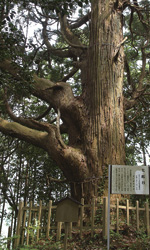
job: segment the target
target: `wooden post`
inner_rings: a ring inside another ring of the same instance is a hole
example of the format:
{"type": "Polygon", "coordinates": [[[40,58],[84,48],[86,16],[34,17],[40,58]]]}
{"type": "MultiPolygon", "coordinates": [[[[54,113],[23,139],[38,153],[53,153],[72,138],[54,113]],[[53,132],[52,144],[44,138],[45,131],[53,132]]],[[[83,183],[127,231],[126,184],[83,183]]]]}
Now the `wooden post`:
{"type": "Polygon", "coordinates": [[[107,215],[108,203],[108,199],[109,198],[105,197],[103,199],[103,238],[107,238],[107,215]]]}
{"type": "Polygon", "coordinates": [[[150,236],[149,222],[149,203],[147,202],[146,201],[145,206],[146,220],[146,227],[147,235],[150,236]]]}
{"type": "Polygon", "coordinates": [[[119,200],[117,197],[116,202],[116,231],[118,234],[119,230],[119,200]]]}
{"type": "Polygon", "coordinates": [[[92,201],[92,205],[91,218],[91,235],[93,238],[94,232],[94,226],[95,212],[95,198],[93,198],[92,201]]]}
{"type": "MultiPolygon", "coordinates": [[[[24,243],[24,237],[25,231],[26,217],[26,209],[24,209],[23,216],[23,220],[22,231],[21,244],[22,246],[24,243]]],[[[26,201],[25,207],[27,207],[27,203],[26,201]]]]}
{"type": "Polygon", "coordinates": [[[67,250],[67,241],[68,237],[69,223],[67,222],[65,222],[65,231],[64,244],[64,250],[67,250]]]}
{"type": "Polygon", "coordinates": [[[129,200],[127,198],[126,203],[126,222],[129,227],[129,200]]]}
{"type": "Polygon", "coordinates": [[[69,225],[69,230],[68,235],[69,233],[69,238],[72,238],[72,222],[70,222],[69,225]]]}
{"type": "Polygon", "coordinates": [[[50,226],[51,216],[52,202],[52,200],[49,201],[48,210],[48,214],[47,223],[46,236],[47,240],[49,237],[50,226]]]}
{"type": "Polygon", "coordinates": [[[139,229],[139,201],[136,201],[136,214],[137,228],[137,232],[139,229]]]}
{"type": "Polygon", "coordinates": [[[23,204],[22,200],[19,204],[19,209],[18,213],[17,226],[16,234],[17,238],[16,238],[14,246],[15,246],[16,249],[19,244],[20,240],[20,229],[22,221],[22,212],[23,204]]]}
{"type": "Polygon", "coordinates": [[[39,203],[38,216],[38,222],[37,235],[37,241],[38,243],[40,233],[40,229],[41,225],[40,226],[41,218],[42,207],[42,203],[41,199],[39,203]]]}
{"type": "Polygon", "coordinates": [[[83,220],[84,210],[84,198],[82,198],[81,201],[81,203],[83,206],[81,206],[80,221],[80,238],[82,238],[83,224],[83,220]]]}
{"type": "Polygon", "coordinates": [[[57,222],[57,230],[56,241],[59,241],[61,237],[61,232],[62,222],[57,222]]]}
{"type": "Polygon", "coordinates": [[[32,201],[30,201],[29,210],[29,214],[27,228],[27,233],[26,244],[29,245],[29,230],[31,222],[32,206],[32,201]]]}

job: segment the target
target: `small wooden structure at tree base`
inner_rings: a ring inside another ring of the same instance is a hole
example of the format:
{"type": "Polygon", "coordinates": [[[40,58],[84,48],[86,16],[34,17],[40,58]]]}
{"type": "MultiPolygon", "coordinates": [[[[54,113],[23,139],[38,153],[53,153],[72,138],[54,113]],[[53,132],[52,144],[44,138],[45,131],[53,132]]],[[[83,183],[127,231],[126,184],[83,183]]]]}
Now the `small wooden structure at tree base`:
{"type": "Polygon", "coordinates": [[[72,222],[78,222],[79,216],[79,204],[80,206],[83,205],[79,202],[70,197],[67,197],[61,200],[57,203],[56,216],[56,221],[59,222],[65,222],[65,231],[64,246],[64,250],[68,249],[67,248],[67,241],[68,235],[69,223],[72,222]]]}
{"type": "Polygon", "coordinates": [[[61,200],[57,203],[56,216],[56,221],[59,222],[78,222],[79,214],[79,205],[83,205],[81,203],[77,201],[70,197],[67,197],[61,200]]]}

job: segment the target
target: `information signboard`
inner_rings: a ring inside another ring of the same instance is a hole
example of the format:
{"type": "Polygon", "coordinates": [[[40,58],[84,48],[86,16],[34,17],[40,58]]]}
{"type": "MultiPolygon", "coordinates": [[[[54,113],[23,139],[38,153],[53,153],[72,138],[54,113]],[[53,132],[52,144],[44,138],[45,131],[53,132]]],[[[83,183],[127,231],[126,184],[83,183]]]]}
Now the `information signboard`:
{"type": "Polygon", "coordinates": [[[147,166],[138,166],[118,165],[109,165],[108,172],[108,204],[107,225],[107,250],[111,249],[110,248],[110,193],[115,194],[131,194],[148,195],[149,193],[149,167],[147,166]]]}
{"type": "Polygon", "coordinates": [[[149,168],[146,166],[131,166],[125,165],[127,166],[121,165],[112,165],[111,168],[111,193],[114,194],[131,194],[148,195],[149,193],[149,168]]]}

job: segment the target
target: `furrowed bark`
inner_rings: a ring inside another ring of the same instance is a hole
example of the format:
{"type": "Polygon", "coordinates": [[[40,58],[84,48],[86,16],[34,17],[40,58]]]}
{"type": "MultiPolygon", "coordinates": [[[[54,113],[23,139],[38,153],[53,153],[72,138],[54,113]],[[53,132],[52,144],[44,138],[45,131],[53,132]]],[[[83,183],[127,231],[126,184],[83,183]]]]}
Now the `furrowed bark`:
{"type": "Polygon", "coordinates": [[[91,35],[89,53],[89,77],[90,81],[88,83],[86,96],[88,97],[86,101],[88,108],[90,111],[90,141],[97,157],[97,162],[95,167],[97,172],[102,175],[102,166],[110,164],[123,164],[125,160],[124,124],[123,97],[122,89],[123,85],[124,58],[123,47],[123,42],[124,40],[122,30],[121,13],[113,1],[105,1],[97,0],[92,2],[91,25],[91,35]],[[92,100],[92,105],[88,107],[89,99],[92,100]]]}

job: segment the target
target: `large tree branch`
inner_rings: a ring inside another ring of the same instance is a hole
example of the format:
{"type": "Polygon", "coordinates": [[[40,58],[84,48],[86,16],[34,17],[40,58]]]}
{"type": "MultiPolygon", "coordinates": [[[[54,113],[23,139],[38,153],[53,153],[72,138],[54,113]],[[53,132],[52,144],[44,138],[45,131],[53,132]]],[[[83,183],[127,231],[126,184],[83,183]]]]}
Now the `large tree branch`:
{"type": "Polygon", "coordinates": [[[5,104],[7,112],[12,120],[20,124],[29,128],[35,129],[41,131],[45,131],[49,133],[53,127],[53,129],[56,128],[55,130],[57,139],[63,148],[66,148],[66,146],[61,137],[60,130],[60,112],[58,108],[58,113],[56,122],[56,126],[53,125],[53,126],[48,123],[44,122],[39,122],[33,119],[26,119],[22,117],[19,117],[15,116],[9,105],[7,101],[6,90],[5,93],[5,104]]]}
{"type": "Polygon", "coordinates": [[[83,45],[80,41],[78,37],[74,34],[73,33],[70,28],[68,24],[67,19],[65,15],[63,16],[59,15],[60,19],[61,31],[63,36],[66,41],[70,46],[75,48],[78,49],[79,53],[83,53],[82,51],[83,49],[87,49],[87,46],[83,45]]]}
{"type": "Polygon", "coordinates": [[[48,133],[49,129],[49,123],[43,122],[39,122],[36,120],[30,118],[28,119],[21,117],[17,117],[13,112],[11,108],[8,103],[7,98],[6,89],[5,92],[4,98],[6,110],[9,116],[13,121],[23,125],[27,127],[41,131],[47,131],[48,133]]]}
{"type": "Polygon", "coordinates": [[[66,82],[68,80],[72,77],[73,77],[75,73],[80,69],[76,67],[74,67],[69,73],[68,75],[64,76],[61,80],[62,82],[66,82]]]}
{"type": "MultiPolygon", "coordinates": [[[[55,84],[52,83],[42,78],[38,78],[36,75],[35,80],[35,82],[34,95],[47,102],[54,108],[56,112],[60,109],[61,119],[64,125],[63,128],[67,129],[67,131],[69,135],[69,143],[72,144],[77,143],[77,141],[81,140],[80,143],[84,137],[86,122],[87,116],[85,119],[84,112],[85,114],[84,107],[84,106],[81,99],[77,98],[74,97],[72,90],[69,84],[65,82],[59,82],[55,84]]],[[[62,133],[62,128],[61,131],[62,133]]]]}
{"type": "Polygon", "coordinates": [[[61,49],[57,48],[54,47],[54,45],[53,47],[49,41],[47,31],[47,21],[46,21],[42,23],[43,28],[43,32],[42,33],[44,42],[47,48],[50,53],[56,55],[54,56],[58,56],[62,58],[72,58],[73,56],[73,59],[76,55],[77,54],[73,52],[75,52],[74,49],[70,48],[61,49]]]}
{"type": "Polygon", "coordinates": [[[65,107],[67,108],[70,104],[71,102],[75,101],[75,99],[71,88],[69,84],[65,82],[62,82],[54,83],[47,79],[41,78],[40,78],[36,75],[34,75],[34,86],[33,94],[43,100],[50,104],[56,110],[56,112],[59,107],[63,108],[65,107]]]}
{"type": "Polygon", "coordinates": [[[70,25],[71,30],[72,29],[75,29],[80,27],[90,20],[91,16],[91,12],[89,12],[89,13],[82,17],[78,19],[75,23],[70,25]]]}
{"type": "Polygon", "coordinates": [[[88,170],[87,165],[86,158],[81,150],[66,145],[64,148],[62,145],[62,141],[60,142],[57,128],[54,126],[50,125],[49,130],[48,132],[42,132],[32,129],[26,127],[19,124],[15,122],[9,122],[1,118],[0,119],[0,131],[4,134],[23,140],[43,149],[47,151],[52,158],[60,167],[64,173],[66,177],[71,178],[72,174],[73,174],[74,181],[77,178],[81,180],[85,178],[87,176],[88,170]],[[70,168],[70,167],[73,161],[74,169],[70,168]]]}
{"type": "MultiPolygon", "coordinates": [[[[33,127],[40,129],[46,130],[48,131],[42,132],[36,129],[32,129],[26,126],[26,125],[30,125],[30,121],[23,121],[24,125],[22,125],[17,122],[9,122],[1,118],[0,119],[0,131],[5,134],[23,140],[41,148],[42,148],[49,152],[50,148],[51,148],[51,153],[56,151],[55,147],[56,145],[56,149],[58,145],[64,148],[65,148],[65,144],[60,140],[60,136],[57,126],[51,125],[48,126],[47,124],[41,123],[38,122],[38,126],[36,126],[37,122],[37,121],[32,121],[33,123],[33,127]],[[35,122],[35,126],[34,127],[34,122],[35,122]],[[40,127],[41,125],[41,129],[40,127]]],[[[20,122],[20,118],[16,117],[15,119],[20,122]]]]}
{"type": "MultiPolygon", "coordinates": [[[[67,122],[67,126],[65,125],[67,127],[71,127],[72,124],[74,128],[74,126],[75,122],[72,123],[72,117],[74,121],[75,119],[77,127],[82,127],[78,125],[77,124],[79,123],[80,119],[80,113],[82,109],[78,106],[82,103],[78,103],[74,97],[71,87],[68,83],[64,82],[53,83],[53,82],[47,79],[41,78],[40,78],[36,75],[33,76],[34,82],[32,82],[33,88],[31,88],[31,94],[45,101],[54,108],[57,113],[58,107],[60,110],[61,114],[61,118],[67,122]],[[68,119],[69,115],[71,117],[68,119]]],[[[19,77],[20,80],[19,71],[19,67],[14,65],[11,61],[7,60],[2,61],[4,62],[0,62],[0,68],[1,68],[5,71],[10,73],[14,78],[19,77]]],[[[22,122],[20,119],[20,123],[25,124],[30,127],[35,128],[35,125],[40,127],[41,125],[42,124],[38,125],[38,123],[33,125],[33,121],[25,120],[22,119],[22,122]]],[[[19,122],[16,118],[12,116],[12,119],[18,122],[19,122]]],[[[38,129],[37,126],[36,129],[38,129]]]]}
{"type": "Polygon", "coordinates": [[[47,132],[41,132],[34,129],[29,128],[15,122],[9,122],[1,118],[0,119],[0,130],[3,134],[18,138],[19,139],[23,140],[27,142],[31,143],[36,146],[40,146],[40,147],[45,149],[45,140],[48,134],[47,132]]]}
{"type": "MultiPolygon", "coordinates": [[[[34,86],[31,89],[31,94],[45,101],[57,112],[58,108],[60,110],[61,118],[64,124],[65,130],[66,132],[66,128],[69,136],[69,142],[71,145],[76,144],[80,144],[84,137],[86,122],[85,116],[83,114],[85,113],[83,104],[81,99],[74,97],[71,87],[68,83],[62,82],[54,83],[48,79],[40,78],[36,75],[33,75],[34,82],[30,83],[34,86]]],[[[50,127],[49,128],[50,124],[39,122],[32,119],[25,119],[21,117],[16,117],[11,111],[9,106],[7,110],[12,120],[28,127],[28,128],[35,129],[41,131],[49,131],[50,127]]],[[[10,72],[10,75],[13,71],[13,76],[15,76],[19,73],[16,70],[15,75],[12,67],[10,71],[8,67],[4,69],[10,72]]],[[[13,66],[10,61],[7,64],[13,66]]],[[[62,141],[59,139],[59,143],[62,141]]],[[[59,138],[59,133],[57,137],[59,138]]],[[[61,131],[62,133],[62,128],[61,131]]]]}
{"type": "MultiPolygon", "coordinates": [[[[57,110],[58,107],[63,105],[68,106],[68,102],[70,102],[74,100],[74,98],[72,90],[69,84],[64,82],[54,83],[48,79],[40,78],[36,75],[34,75],[33,78],[34,78],[34,82],[32,83],[34,86],[35,87],[31,89],[33,95],[37,96],[38,97],[42,100],[43,100],[52,105],[53,108],[57,110]],[[62,94],[60,94],[60,91],[62,91],[62,94]],[[65,99],[64,97],[65,95],[65,99]]],[[[15,78],[15,79],[24,81],[26,80],[22,79],[19,73],[21,69],[20,68],[18,65],[12,63],[11,60],[8,60],[6,59],[0,62],[0,67],[3,71],[7,72],[15,78]]]]}
{"type": "Polygon", "coordinates": [[[51,106],[50,106],[43,112],[45,113],[43,113],[33,119],[37,120],[40,120],[46,116],[47,115],[48,115],[51,109],[51,106]]]}

